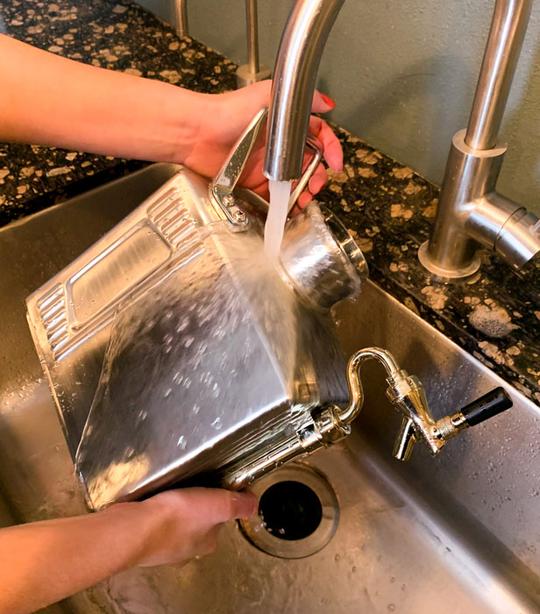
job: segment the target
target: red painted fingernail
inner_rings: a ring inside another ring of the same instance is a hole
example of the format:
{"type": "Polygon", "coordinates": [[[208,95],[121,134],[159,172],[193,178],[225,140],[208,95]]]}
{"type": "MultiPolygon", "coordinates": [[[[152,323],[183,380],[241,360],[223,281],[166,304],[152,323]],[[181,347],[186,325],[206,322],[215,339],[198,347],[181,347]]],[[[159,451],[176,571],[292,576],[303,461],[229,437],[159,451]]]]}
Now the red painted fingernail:
{"type": "Polygon", "coordinates": [[[321,96],[323,100],[325,103],[326,104],[331,107],[331,109],[335,108],[336,104],[334,100],[328,96],[322,93],[321,92],[321,96]]]}

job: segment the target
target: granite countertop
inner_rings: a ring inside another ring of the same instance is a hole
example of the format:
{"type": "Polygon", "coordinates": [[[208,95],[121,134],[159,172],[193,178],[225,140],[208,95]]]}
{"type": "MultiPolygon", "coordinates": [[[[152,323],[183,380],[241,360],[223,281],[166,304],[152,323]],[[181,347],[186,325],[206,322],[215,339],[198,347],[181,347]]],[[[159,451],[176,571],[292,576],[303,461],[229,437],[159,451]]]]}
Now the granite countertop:
{"type": "MultiPolygon", "coordinates": [[[[368,261],[372,279],[409,308],[443,332],[526,395],[540,404],[540,262],[533,263],[517,275],[494,255],[484,252],[482,272],[465,281],[449,285],[438,282],[420,266],[416,254],[419,246],[427,237],[436,211],[438,188],[407,167],[390,158],[341,128],[335,127],[345,151],[345,172],[331,175],[329,184],[317,199],[337,212],[356,238],[368,261]]],[[[128,0],[90,0],[84,3],[67,0],[53,2],[15,0],[0,3],[0,18],[7,33],[26,42],[73,59],[104,67],[162,80],[199,91],[217,92],[235,88],[234,63],[190,38],[179,39],[171,28],[128,0]]],[[[0,226],[139,168],[145,163],[35,146],[0,144],[0,226]]]]}

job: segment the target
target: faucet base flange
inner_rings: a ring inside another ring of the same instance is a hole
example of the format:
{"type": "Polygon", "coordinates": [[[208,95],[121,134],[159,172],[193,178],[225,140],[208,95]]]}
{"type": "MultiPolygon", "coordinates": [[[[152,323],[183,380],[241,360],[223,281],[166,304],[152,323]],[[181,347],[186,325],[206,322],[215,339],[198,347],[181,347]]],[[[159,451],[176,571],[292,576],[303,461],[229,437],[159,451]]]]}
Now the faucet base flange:
{"type": "Polygon", "coordinates": [[[238,89],[266,79],[270,79],[272,74],[270,68],[263,66],[261,66],[258,72],[254,73],[248,64],[245,64],[238,67],[236,74],[237,85],[238,89]]]}
{"type": "Polygon", "coordinates": [[[423,267],[438,278],[445,280],[455,280],[469,277],[478,271],[481,265],[481,260],[479,256],[475,255],[471,261],[466,266],[449,269],[446,269],[438,266],[429,254],[429,240],[426,240],[420,247],[418,250],[418,258],[423,267]]]}

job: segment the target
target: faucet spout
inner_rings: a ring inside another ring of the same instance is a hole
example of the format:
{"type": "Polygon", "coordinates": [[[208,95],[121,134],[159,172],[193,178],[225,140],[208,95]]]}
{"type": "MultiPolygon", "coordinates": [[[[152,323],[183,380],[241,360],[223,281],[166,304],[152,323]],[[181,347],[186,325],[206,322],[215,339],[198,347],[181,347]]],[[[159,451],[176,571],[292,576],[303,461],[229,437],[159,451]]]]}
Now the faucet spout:
{"type": "MultiPolygon", "coordinates": [[[[508,262],[515,268],[520,268],[540,253],[540,219],[532,213],[527,211],[524,207],[521,207],[509,217],[503,226],[495,242],[495,250],[508,262]]],[[[501,198],[498,194],[494,196],[501,198]]]]}
{"type": "Polygon", "coordinates": [[[319,64],[326,41],[344,0],[296,0],[281,39],[274,72],[269,118],[268,138],[264,168],[265,175],[271,180],[284,181],[297,179],[301,176],[304,148],[306,139],[313,96],[319,64]]]}

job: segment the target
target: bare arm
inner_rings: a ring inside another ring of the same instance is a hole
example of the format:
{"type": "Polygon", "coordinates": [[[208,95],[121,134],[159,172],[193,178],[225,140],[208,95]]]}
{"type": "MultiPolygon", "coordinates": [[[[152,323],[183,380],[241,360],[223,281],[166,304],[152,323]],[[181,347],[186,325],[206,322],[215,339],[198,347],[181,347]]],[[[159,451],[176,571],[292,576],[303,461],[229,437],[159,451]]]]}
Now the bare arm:
{"type": "Polygon", "coordinates": [[[152,160],[181,161],[187,157],[197,135],[201,114],[212,96],[197,93],[155,80],[145,79],[76,62],[35,48],[4,35],[0,35],[0,139],[4,140],[57,146],[110,155],[152,160]]]}
{"type": "Polygon", "coordinates": [[[214,550],[219,526],[230,519],[251,516],[256,510],[256,499],[251,495],[201,488],[166,492],[139,503],[118,504],[102,512],[77,517],[44,521],[0,530],[0,614],[27,614],[95,584],[113,574],[133,566],[150,566],[174,563],[184,563],[197,555],[204,555],[214,550]]]}
{"type": "MultiPolygon", "coordinates": [[[[266,81],[232,92],[216,95],[198,93],[152,79],[147,79],[83,64],[35,48],[4,35],[0,35],[0,140],[48,145],[127,158],[182,163],[203,175],[210,177],[215,175],[238,137],[258,110],[269,104],[270,82],[266,81]]],[[[342,154],[339,142],[327,124],[317,117],[312,117],[311,128],[320,145],[331,168],[341,170],[342,154]]],[[[262,173],[263,147],[261,143],[244,175],[243,185],[266,195],[268,182],[262,173]]],[[[333,101],[317,92],[312,106],[315,112],[326,112],[334,107],[333,101]]],[[[326,181],[326,173],[322,164],[308,186],[313,195],[320,190],[326,181]]],[[[310,195],[305,193],[304,203],[309,201],[310,195]]]]}

